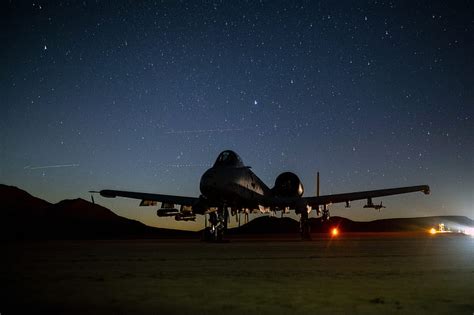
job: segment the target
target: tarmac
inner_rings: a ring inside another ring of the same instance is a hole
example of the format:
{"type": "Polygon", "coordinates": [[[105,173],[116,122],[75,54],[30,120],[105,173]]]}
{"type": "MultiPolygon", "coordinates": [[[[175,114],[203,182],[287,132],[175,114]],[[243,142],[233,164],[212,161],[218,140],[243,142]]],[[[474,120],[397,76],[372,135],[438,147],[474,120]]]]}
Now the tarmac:
{"type": "Polygon", "coordinates": [[[198,240],[122,240],[100,241],[41,241],[5,242],[0,274],[1,288],[0,313],[5,314],[29,312],[69,313],[220,314],[467,314],[474,314],[474,238],[466,236],[449,236],[397,233],[375,233],[371,234],[347,234],[332,238],[325,235],[313,235],[313,241],[299,241],[295,235],[281,236],[235,237],[224,243],[205,243],[198,240]]]}

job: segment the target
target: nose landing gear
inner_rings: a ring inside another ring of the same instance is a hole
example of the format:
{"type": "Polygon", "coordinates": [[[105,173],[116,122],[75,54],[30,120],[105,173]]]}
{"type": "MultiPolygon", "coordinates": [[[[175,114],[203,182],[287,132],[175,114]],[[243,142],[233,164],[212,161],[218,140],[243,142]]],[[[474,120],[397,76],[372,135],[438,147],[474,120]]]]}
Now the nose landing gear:
{"type": "Polygon", "coordinates": [[[228,212],[226,207],[219,207],[217,211],[209,213],[209,220],[210,226],[208,227],[206,226],[203,232],[203,238],[202,236],[203,241],[212,242],[222,242],[224,234],[227,229],[228,216],[228,212]]]}

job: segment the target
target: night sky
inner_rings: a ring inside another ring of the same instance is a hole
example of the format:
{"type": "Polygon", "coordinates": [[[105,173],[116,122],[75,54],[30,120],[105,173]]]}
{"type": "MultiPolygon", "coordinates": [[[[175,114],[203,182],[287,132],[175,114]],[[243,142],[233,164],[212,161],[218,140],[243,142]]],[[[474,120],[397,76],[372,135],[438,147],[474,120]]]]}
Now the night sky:
{"type": "MultiPolygon", "coordinates": [[[[380,213],[371,209],[362,209],[363,202],[354,202],[351,209],[333,205],[331,213],[357,220],[434,215],[465,215],[473,218],[474,166],[474,61],[474,9],[471,1],[353,1],[287,1],[213,2],[143,1],[10,1],[1,8],[0,93],[0,183],[17,186],[51,202],[80,197],[89,200],[89,189],[114,189],[198,196],[200,176],[214,161],[220,150],[235,150],[263,181],[272,187],[277,174],[291,170],[299,175],[309,196],[315,193],[315,172],[321,171],[321,193],[326,194],[424,184],[431,185],[432,194],[428,197],[420,193],[383,198],[385,209],[380,213]]],[[[122,215],[155,226],[201,228],[202,222],[177,224],[172,218],[158,219],[154,207],[138,207],[139,200],[96,198],[96,201],[122,215]]]]}

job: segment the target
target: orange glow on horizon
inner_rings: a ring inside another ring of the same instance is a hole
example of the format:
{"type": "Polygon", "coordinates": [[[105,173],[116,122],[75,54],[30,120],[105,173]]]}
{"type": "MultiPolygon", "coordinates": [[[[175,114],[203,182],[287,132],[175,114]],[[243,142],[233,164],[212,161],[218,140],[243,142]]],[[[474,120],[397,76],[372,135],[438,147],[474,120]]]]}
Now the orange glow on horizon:
{"type": "Polygon", "coordinates": [[[338,228],[333,228],[331,231],[331,235],[334,237],[338,235],[339,233],[339,232],[338,228]]]}
{"type": "Polygon", "coordinates": [[[431,233],[429,234],[436,234],[437,232],[435,228],[431,228],[429,232],[431,233]]]}

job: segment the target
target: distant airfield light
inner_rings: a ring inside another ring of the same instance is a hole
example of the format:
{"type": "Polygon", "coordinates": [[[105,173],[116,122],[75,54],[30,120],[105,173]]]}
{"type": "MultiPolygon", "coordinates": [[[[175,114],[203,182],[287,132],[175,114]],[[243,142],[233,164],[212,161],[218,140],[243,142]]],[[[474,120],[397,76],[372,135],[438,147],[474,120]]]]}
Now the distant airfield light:
{"type": "Polygon", "coordinates": [[[334,237],[336,237],[339,233],[339,232],[338,228],[333,228],[331,231],[331,235],[334,237]]]}
{"type": "Polygon", "coordinates": [[[464,232],[465,234],[470,236],[473,237],[474,237],[474,228],[470,227],[467,227],[464,232]]]}
{"type": "Polygon", "coordinates": [[[474,234],[474,230],[472,227],[460,225],[451,224],[451,225],[452,226],[448,227],[444,224],[442,223],[438,225],[438,230],[434,227],[429,230],[429,233],[432,235],[438,234],[455,235],[468,235],[473,236],[474,234]]]}

